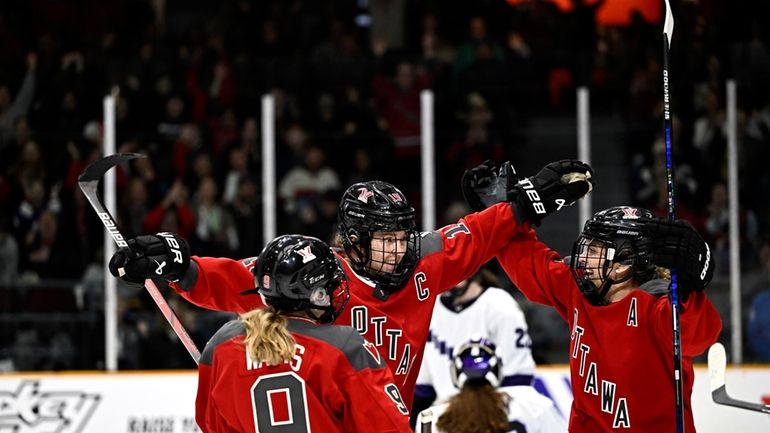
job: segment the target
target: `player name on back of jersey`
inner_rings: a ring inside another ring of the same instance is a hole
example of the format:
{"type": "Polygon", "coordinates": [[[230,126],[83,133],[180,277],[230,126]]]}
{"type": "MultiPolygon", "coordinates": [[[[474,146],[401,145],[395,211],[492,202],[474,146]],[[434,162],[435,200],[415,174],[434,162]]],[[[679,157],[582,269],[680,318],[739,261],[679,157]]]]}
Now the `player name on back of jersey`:
{"type": "MultiPolygon", "coordinates": [[[[301,368],[302,362],[302,356],[305,352],[305,347],[298,343],[295,343],[295,353],[291,360],[284,361],[284,363],[289,365],[293,371],[297,372],[301,368]]],[[[269,367],[264,361],[256,362],[251,358],[248,352],[246,352],[246,370],[249,371],[254,370],[258,370],[262,368],[269,367]]]]}

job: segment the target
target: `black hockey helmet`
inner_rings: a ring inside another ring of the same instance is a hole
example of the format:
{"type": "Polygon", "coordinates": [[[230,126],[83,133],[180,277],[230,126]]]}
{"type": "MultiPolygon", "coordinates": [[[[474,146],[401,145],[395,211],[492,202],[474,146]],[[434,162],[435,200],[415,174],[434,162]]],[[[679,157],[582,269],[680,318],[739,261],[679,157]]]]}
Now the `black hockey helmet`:
{"type": "Polygon", "coordinates": [[[303,311],[320,323],[329,323],[334,321],[342,312],[349,298],[347,278],[335,255],[326,243],[316,238],[297,235],[283,235],[270,242],[260,254],[254,269],[257,289],[264,299],[266,304],[281,312],[303,311]]]}
{"type": "Polygon", "coordinates": [[[653,214],[647,209],[625,206],[617,206],[598,212],[585,223],[583,231],[574,245],[570,267],[577,284],[584,296],[594,305],[607,305],[605,297],[611,286],[632,278],[640,284],[650,280],[655,274],[656,266],[652,263],[646,224],[653,218],[653,214]],[[620,280],[612,279],[610,275],[613,262],[631,266],[632,272],[620,280]],[[587,260],[589,256],[597,259],[598,266],[593,267],[589,266],[587,260]]]}
{"type": "Polygon", "coordinates": [[[349,187],[342,196],[338,211],[338,229],[342,244],[354,270],[376,282],[378,287],[388,292],[394,291],[402,287],[410,277],[419,260],[419,234],[416,230],[415,211],[409,204],[401,191],[389,183],[377,180],[357,183],[349,187]],[[375,232],[406,232],[406,246],[404,251],[396,251],[403,256],[393,271],[383,271],[385,262],[372,259],[371,241],[375,232]]]}
{"type": "Polygon", "coordinates": [[[500,358],[496,353],[496,347],[494,343],[479,336],[473,336],[470,341],[460,346],[454,354],[450,368],[450,375],[453,383],[456,388],[461,389],[466,382],[477,383],[483,383],[484,381],[496,388],[500,385],[502,377],[502,362],[500,358]]]}

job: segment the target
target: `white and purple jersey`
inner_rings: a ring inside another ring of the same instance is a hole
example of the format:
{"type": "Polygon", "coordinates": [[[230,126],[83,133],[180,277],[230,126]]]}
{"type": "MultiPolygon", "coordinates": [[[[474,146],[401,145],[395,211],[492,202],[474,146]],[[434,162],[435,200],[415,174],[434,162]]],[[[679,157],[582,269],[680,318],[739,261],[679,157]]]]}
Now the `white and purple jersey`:
{"type": "Polygon", "coordinates": [[[438,297],[433,311],[427,343],[417,382],[416,395],[425,399],[435,398],[436,403],[442,403],[458,392],[450,379],[450,365],[455,349],[470,340],[472,336],[478,335],[495,342],[497,355],[502,359],[502,377],[501,386],[531,385],[535,370],[535,363],[531,354],[531,342],[525,317],[517,302],[510,294],[500,288],[488,288],[473,300],[454,306],[447,297],[438,297]]]}

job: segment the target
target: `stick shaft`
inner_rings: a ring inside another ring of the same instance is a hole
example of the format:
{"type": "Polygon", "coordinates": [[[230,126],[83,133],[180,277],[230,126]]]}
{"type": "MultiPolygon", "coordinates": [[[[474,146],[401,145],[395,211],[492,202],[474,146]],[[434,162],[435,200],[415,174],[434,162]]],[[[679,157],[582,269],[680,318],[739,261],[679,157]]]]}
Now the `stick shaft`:
{"type": "MultiPolygon", "coordinates": [[[[150,279],[145,279],[144,286],[172,328],[195,362],[199,364],[200,352],[185,328],[172,309],[165,300],[154,282],[150,279]]],[[[101,221],[113,239],[119,247],[127,246],[126,240],[122,236],[109,212],[105,209],[98,196],[97,188],[98,186],[98,180],[94,181],[79,182],[79,185],[85,196],[99,217],[101,221]]]]}
{"type": "MultiPolygon", "coordinates": [[[[664,112],[664,136],[666,156],[666,164],[668,200],[668,216],[671,221],[676,218],[675,185],[672,151],[672,127],[669,61],[671,41],[673,33],[674,21],[669,2],[665,0],[666,14],[663,37],[663,80],[664,112]]],[[[682,370],[680,325],[679,316],[678,284],[676,269],[671,269],[671,301],[673,344],[673,352],[676,424],[676,433],[684,433],[683,377],[682,370]]]]}

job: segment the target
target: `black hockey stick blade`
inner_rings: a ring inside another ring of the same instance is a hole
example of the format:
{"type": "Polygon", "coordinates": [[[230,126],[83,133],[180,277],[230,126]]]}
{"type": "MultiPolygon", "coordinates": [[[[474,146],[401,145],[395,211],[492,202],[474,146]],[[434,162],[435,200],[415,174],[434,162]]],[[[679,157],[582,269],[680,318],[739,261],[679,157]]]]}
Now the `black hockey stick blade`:
{"type": "Polygon", "coordinates": [[[708,354],[708,366],[711,392],[713,401],[718,404],[724,405],[770,414],[770,405],[737,400],[729,396],[726,389],[725,377],[726,367],[726,354],[724,346],[720,343],[716,343],[710,347],[708,354]]]}
{"type": "Polygon", "coordinates": [[[78,184],[81,190],[118,246],[123,247],[127,246],[126,241],[118,230],[113,217],[104,206],[98,196],[98,187],[99,183],[107,171],[113,167],[119,164],[133,159],[146,157],[144,155],[136,153],[123,153],[119,154],[113,154],[94,162],[83,171],[78,178],[78,184]]]}
{"type": "Polygon", "coordinates": [[[146,157],[145,155],[136,153],[120,153],[116,154],[113,154],[94,162],[85,169],[78,178],[78,183],[100,181],[109,169],[121,163],[129,161],[133,159],[146,157]]]}

